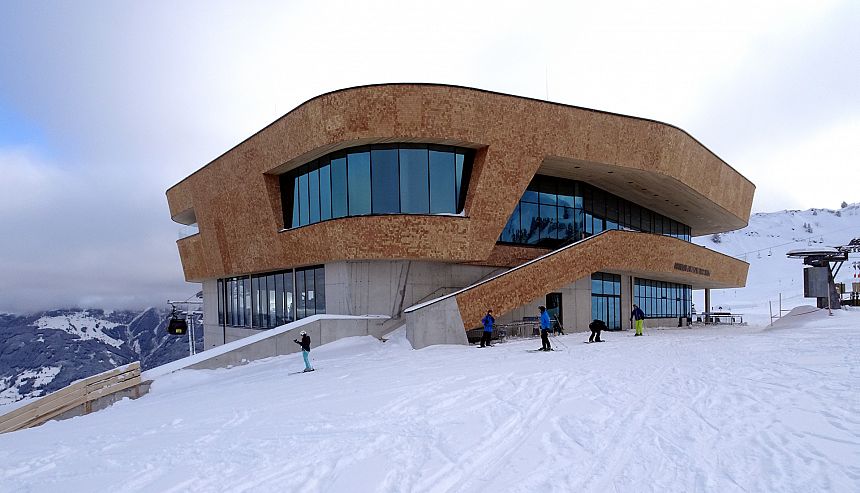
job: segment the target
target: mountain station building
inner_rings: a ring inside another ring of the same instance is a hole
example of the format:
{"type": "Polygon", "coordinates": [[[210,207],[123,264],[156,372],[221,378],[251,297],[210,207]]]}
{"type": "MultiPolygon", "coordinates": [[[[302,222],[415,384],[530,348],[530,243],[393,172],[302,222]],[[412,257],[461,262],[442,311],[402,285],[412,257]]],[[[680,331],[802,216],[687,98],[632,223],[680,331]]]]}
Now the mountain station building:
{"type": "Polygon", "coordinates": [[[691,237],[735,230],[747,226],[755,185],[682,129],[655,121],[470,88],[428,84],[387,84],[348,88],[308,100],[166,191],[171,215],[177,223],[197,226],[197,233],[177,241],[186,280],[204,284],[204,345],[208,348],[316,314],[389,316],[376,336],[404,325],[413,347],[466,342],[466,331],[478,327],[486,309],[493,308],[499,324],[537,315],[537,305],[546,305],[568,331],[585,330],[592,319],[602,319],[610,329],[629,328],[628,316],[634,302],[646,312],[646,325],[675,325],[690,315],[692,289],[744,287],[749,264],[692,243],[691,237]]]}

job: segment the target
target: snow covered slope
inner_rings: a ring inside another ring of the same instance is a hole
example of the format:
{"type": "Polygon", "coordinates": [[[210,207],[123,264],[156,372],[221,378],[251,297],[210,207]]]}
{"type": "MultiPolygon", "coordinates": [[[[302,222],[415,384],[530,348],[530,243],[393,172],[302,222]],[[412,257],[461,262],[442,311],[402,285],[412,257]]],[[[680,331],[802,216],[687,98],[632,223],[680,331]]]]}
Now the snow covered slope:
{"type": "MultiPolygon", "coordinates": [[[[775,313],[779,294],[782,293],[783,307],[789,309],[796,306],[815,303],[814,299],[803,298],[803,265],[801,260],[787,258],[785,254],[792,249],[844,245],[854,238],[860,237],[860,204],[853,204],[840,210],[820,209],[753,214],[747,227],[740,230],[719,235],[718,244],[711,235],[695,238],[693,242],[751,263],[746,289],[712,290],[712,308],[723,307],[737,313],[749,314],[752,322],[766,325],[769,316],[768,300],[773,301],[775,313]]],[[[860,282],[860,278],[852,277],[857,272],[847,261],[837,277],[837,282],[845,282],[850,290],[851,280],[860,282]]],[[[694,298],[697,310],[702,312],[704,307],[702,291],[696,291],[694,298]]],[[[860,261],[860,255],[852,255],[852,262],[860,261]]]]}
{"type": "Polygon", "coordinates": [[[0,492],[178,491],[223,492],[314,491],[352,492],[719,491],[823,491],[852,492],[860,490],[860,352],[860,309],[828,317],[822,312],[783,319],[781,328],[732,327],[650,330],[640,339],[627,332],[606,334],[606,343],[584,345],[582,333],[553,338],[558,353],[528,352],[539,346],[538,340],[512,342],[485,349],[466,346],[436,346],[412,352],[402,335],[384,344],[370,337],[341,340],[313,351],[317,372],[291,375],[303,367],[300,355],[283,356],[231,369],[182,371],[155,380],[151,393],[136,401],[123,401],[102,412],[0,436],[0,492]]]}

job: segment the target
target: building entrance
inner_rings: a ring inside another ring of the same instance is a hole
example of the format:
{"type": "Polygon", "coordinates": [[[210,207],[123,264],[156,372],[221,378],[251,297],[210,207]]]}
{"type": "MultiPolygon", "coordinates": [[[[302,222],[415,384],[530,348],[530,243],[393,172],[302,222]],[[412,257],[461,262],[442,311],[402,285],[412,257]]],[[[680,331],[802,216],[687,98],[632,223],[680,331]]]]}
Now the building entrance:
{"type": "Polygon", "coordinates": [[[554,324],[556,320],[563,328],[562,293],[557,292],[555,293],[550,293],[546,295],[546,304],[545,304],[551,320],[554,324]]]}

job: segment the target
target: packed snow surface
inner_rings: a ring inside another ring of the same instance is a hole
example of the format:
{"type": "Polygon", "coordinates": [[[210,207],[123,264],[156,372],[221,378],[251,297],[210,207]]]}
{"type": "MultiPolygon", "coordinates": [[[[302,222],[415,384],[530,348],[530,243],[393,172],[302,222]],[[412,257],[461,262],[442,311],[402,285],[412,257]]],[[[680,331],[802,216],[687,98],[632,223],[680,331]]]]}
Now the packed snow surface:
{"type": "Polygon", "coordinates": [[[436,346],[413,352],[401,334],[384,343],[369,337],[345,339],[314,350],[314,373],[296,374],[303,366],[297,353],[230,369],[181,371],[157,378],[149,394],[136,401],[125,400],[102,412],[0,436],[0,492],[328,491],[341,492],[616,491],[860,491],[860,311],[842,311],[829,318],[824,310],[801,315],[786,316],[773,327],[646,328],[646,337],[634,338],[630,332],[607,333],[603,344],[584,344],[582,332],[551,339],[558,352],[529,352],[540,346],[537,340],[512,341],[482,350],[472,346],[436,346]]]}

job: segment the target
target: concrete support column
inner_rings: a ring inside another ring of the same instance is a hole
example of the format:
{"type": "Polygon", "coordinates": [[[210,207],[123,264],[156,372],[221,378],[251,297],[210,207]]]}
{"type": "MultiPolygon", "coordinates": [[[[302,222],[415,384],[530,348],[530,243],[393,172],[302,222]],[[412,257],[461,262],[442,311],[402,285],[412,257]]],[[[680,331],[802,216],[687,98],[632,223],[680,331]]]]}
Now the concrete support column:
{"type": "MultiPolygon", "coordinates": [[[[710,312],[711,303],[710,290],[709,288],[705,288],[704,293],[704,303],[705,305],[704,312],[710,312]]],[[[710,321],[708,316],[706,316],[704,320],[705,323],[709,323],[710,321]]]]}

